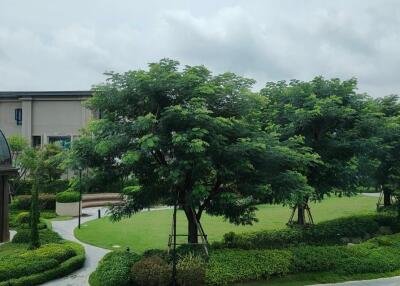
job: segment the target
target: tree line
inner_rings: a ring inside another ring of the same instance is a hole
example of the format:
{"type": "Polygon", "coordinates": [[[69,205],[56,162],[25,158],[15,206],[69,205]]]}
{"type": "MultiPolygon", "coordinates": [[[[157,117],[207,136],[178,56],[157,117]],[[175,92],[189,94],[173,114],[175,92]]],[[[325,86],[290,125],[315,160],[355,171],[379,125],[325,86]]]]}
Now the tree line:
{"type": "Polygon", "coordinates": [[[400,104],[398,96],[392,95],[376,99],[366,94],[357,93],[357,79],[342,80],[317,77],[310,81],[293,80],[267,83],[259,92],[254,90],[255,81],[229,72],[215,75],[204,66],[181,66],[176,60],[164,59],[150,65],[147,70],[136,70],[123,73],[108,73],[107,81],[93,87],[93,96],[87,101],[87,107],[100,112],[101,118],[92,122],[79,139],[74,141],[71,153],[76,166],[91,170],[92,177],[102,181],[105,185],[118,182],[127,198],[125,204],[112,208],[113,218],[117,220],[160,202],[172,205],[176,203],[185,213],[188,223],[188,241],[196,244],[199,224],[204,213],[221,216],[236,224],[251,224],[257,221],[255,213],[259,204],[284,204],[298,210],[294,223],[305,224],[309,201],[320,201],[330,195],[351,196],[366,188],[384,192],[384,205],[390,205],[390,196],[397,196],[400,182],[400,104]]]}

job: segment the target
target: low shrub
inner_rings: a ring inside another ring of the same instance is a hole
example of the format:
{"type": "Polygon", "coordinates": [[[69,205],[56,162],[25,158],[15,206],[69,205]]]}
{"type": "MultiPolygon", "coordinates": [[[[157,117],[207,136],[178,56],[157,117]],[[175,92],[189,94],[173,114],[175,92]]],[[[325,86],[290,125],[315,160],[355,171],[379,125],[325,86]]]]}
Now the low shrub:
{"type": "Polygon", "coordinates": [[[262,249],[266,248],[271,249],[280,248],[284,248],[301,244],[316,245],[339,245],[354,241],[359,242],[380,234],[388,234],[386,232],[400,232],[400,224],[395,216],[383,214],[377,215],[370,215],[347,217],[324,222],[305,228],[295,227],[279,230],[253,232],[251,233],[236,234],[232,232],[225,234],[222,243],[217,243],[213,244],[213,248],[230,248],[253,249],[262,249]]]}
{"type": "MultiPolygon", "coordinates": [[[[35,250],[29,250],[25,251],[11,252],[0,257],[0,282],[20,278],[43,272],[56,267],[63,262],[77,255],[77,252],[71,244],[47,244],[35,250]]],[[[9,285],[14,285],[13,283],[9,282],[9,285]]]]}
{"type": "Polygon", "coordinates": [[[19,213],[16,217],[16,219],[15,219],[17,224],[29,224],[30,222],[30,213],[28,212],[23,212],[19,213]]]}
{"type": "Polygon", "coordinates": [[[95,272],[91,274],[89,279],[90,285],[95,286],[127,286],[131,284],[131,278],[130,274],[132,265],[136,262],[140,260],[140,256],[134,253],[123,251],[114,251],[105,255],[98,265],[95,272]]]}
{"type": "Polygon", "coordinates": [[[144,252],[142,255],[144,257],[158,256],[162,258],[164,260],[168,262],[171,262],[172,260],[172,255],[168,253],[168,251],[167,250],[157,249],[149,249],[145,251],[144,252]]]}
{"type": "Polygon", "coordinates": [[[213,251],[210,257],[206,272],[206,281],[208,285],[231,285],[235,283],[253,280],[267,279],[272,276],[288,274],[291,270],[292,258],[292,253],[288,250],[242,250],[227,249],[223,250],[217,250],[213,251]]]}
{"type": "Polygon", "coordinates": [[[335,273],[341,275],[348,275],[366,273],[379,273],[390,272],[400,269],[400,234],[377,237],[359,244],[355,244],[330,246],[306,246],[306,245],[279,250],[249,250],[233,249],[217,250],[213,251],[210,257],[210,261],[206,269],[206,280],[208,285],[230,285],[234,283],[242,282],[253,280],[267,279],[272,276],[290,273],[325,272],[335,273]]]}
{"type": "Polygon", "coordinates": [[[67,191],[63,191],[65,192],[61,192],[56,195],[56,201],[60,203],[67,203],[78,202],[80,199],[80,194],[79,192],[67,191]]]}
{"type": "Polygon", "coordinates": [[[140,286],[167,286],[170,284],[172,272],[171,273],[171,268],[165,260],[158,256],[150,256],[142,259],[134,264],[131,271],[131,279],[136,282],[140,286]]]}
{"type": "MultiPolygon", "coordinates": [[[[39,208],[42,210],[55,210],[55,205],[56,199],[55,195],[51,194],[40,194],[39,197],[39,208]]],[[[21,196],[16,196],[12,204],[12,208],[14,209],[25,210],[30,210],[31,206],[31,195],[19,195],[21,196]]]]}
{"type": "MultiPolygon", "coordinates": [[[[56,243],[61,241],[62,239],[58,233],[52,231],[47,229],[44,229],[39,231],[39,237],[42,244],[52,243],[56,243]]],[[[17,233],[15,235],[12,240],[12,243],[28,243],[30,242],[31,230],[29,229],[18,229],[17,233]]]]}
{"type": "Polygon", "coordinates": [[[179,260],[177,267],[177,279],[178,285],[183,286],[201,286],[205,284],[205,262],[201,257],[191,254],[183,256],[179,260]]]}
{"type": "MultiPolygon", "coordinates": [[[[42,248],[46,249],[46,246],[44,246],[37,251],[39,255],[37,256],[30,256],[16,259],[15,256],[10,255],[6,258],[11,262],[4,268],[0,267],[3,270],[7,268],[9,271],[15,273],[11,276],[17,277],[16,271],[18,271],[25,274],[17,278],[13,278],[4,281],[0,279],[0,286],[11,286],[9,285],[17,286],[38,285],[57,278],[65,276],[82,267],[85,261],[85,253],[84,249],[80,244],[72,242],[63,242],[57,246],[61,248],[66,247],[68,253],[72,248],[75,254],[75,255],[60,263],[57,262],[57,259],[51,259],[51,264],[45,261],[40,258],[40,253],[42,248]],[[21,268],[19,265],[15,270],[13,267],[18,259],[20,259],[21,268]],[[28,261],[33,257],[35,260],[35,264],[28,261]],[[45,263],[48,263],[48,268],[44,267],[45,263]]],[[[0,258],[0,266],[2,260],[0,258]]],[[[58,250],[57,253],[61,253],[58,250]]]]}

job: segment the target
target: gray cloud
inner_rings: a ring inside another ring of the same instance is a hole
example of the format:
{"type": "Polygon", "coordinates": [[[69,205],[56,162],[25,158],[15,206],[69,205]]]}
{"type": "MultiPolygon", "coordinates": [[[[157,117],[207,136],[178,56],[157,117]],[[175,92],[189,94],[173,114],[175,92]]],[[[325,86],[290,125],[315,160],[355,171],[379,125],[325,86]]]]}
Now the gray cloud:
{"type": "Polygon", "coordinates": [[[163,1],[93,0],[57,0],[0,0],[0,90],[38,90],[87,89],[104,79],[102,73],[109,70],[122,71],[132,69],[145,68],[146,64],[167,57],[178,59],[184,64],[204,64],[216,72],[231,71],[257,79],[257,87],[263,86],[265,82],[293,78],[308,80],[317,75],[343,78],[358,77],[361,91],[377,96],[400,92],[400,2],[395,0],[301,1],[269,1],[257,0],[247,1],[219,0],[189,1],[179,0],[163,1]]]}

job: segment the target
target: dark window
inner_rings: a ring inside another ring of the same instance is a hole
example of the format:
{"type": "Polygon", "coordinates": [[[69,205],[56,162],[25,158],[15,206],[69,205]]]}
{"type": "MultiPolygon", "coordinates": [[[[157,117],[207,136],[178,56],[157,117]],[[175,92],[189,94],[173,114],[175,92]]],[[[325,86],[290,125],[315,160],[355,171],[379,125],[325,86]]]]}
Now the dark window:
{"type": "Polygon", "coordinates": [[[71,145],[71,137],[69,136],[49,136],[48,138],[48,142],[51,143],[55,143],[60,144],[63,149],[69,149],[71,145]]]}
{"type": "Polygon", "coordinates": [[[17,125],[22,125],[22,110],[21,108],[17,108],[16,110],[15,108],[15,118],[17,125]]]}
{"type": "Polygon", "coordinates": [[[41,145],[42,137],[40,136],[33,136],[32,139],[32,146],[35,147],[41,147],[41,145]]]}

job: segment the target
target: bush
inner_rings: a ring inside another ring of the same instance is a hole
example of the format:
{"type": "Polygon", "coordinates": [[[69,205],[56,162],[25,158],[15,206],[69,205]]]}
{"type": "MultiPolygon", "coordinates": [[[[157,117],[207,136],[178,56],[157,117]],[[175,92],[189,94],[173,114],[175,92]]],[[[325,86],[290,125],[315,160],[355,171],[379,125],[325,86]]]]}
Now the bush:
{"type": "Polygon", "coordinates": [[[292,261],[292,253],[287,250],[237,250],[227,249],[225,250],[216,250],[212,252],[206,271],[206,281],[208,285],[231,285],[235,283],[253,280],[267,279],[273,276],[286,274],[290,272],[292,261]]]}
{"type": "MultiPolygon", "coordinates": [[[[61,241],[62,239],[59,235],[59,234],[50,230],[46,229],[39,231],[39,237],[42,244],[52,243],[56,243],[61,241]]],[[[30,241],[31,230],[29,229],[18,229],[17,233],[15,235],[12,240],[12,243],[29,243],[30,241]]]]}
{"type": "Polygon", "coordinates": [[[305,246],[291,247],[283,250],[246,250],[234,249],[217,250],[213,251],[210,257],[210,261],[206,269],[206,282],[210,285],[230,285],[235,283],[253,280],[266,279],[272,276],[290,273],[325,272],[335,273],[341,275],[348,275],[366,273],[378,273],[391,272],[400,269],[400,234],[377,237],[362,243],[353,245],[319,246],[305,246]]]}
{"type": "MultiPolygon", "coordinates": [[[[6,259],[13,261],[4,268],[0,267],[0,272],[7,269],[14,274],[10,275],[14,277],[21,276],[17,278],[12,278],[8,280],[0,280],[0,286],[7,286],[11,285],[15,286],[38,285],[46,282],[69,274],[83,266],[85,259],[85,254],[84,249],[80,244],[72,242],[66,242],[58,245],[58,248],[64,248],[68,249],[67,252],[74,251],[75,255],[64,261],[58,264],[57,259],[51,259],[51,264],[45,260],[42,260],[40,254],[46,251],[41,249],[47,249],[48,245],[38,249],[37,256],[28,255],[28,257],[16,258],[16,255],[9,255],[6,259]],[[14,268],[12,267],[16,265],[17,259],[20,263],[14,268]],[[35,259],[35,262],[31,264],[31,259],[35,259]],[[43,266],[48,263],[47,268],[43,266]],[[20,276],[23,272],[24,275],[20,276]]],[[[58,257],[60,251],[57,251],[56,257],[58,257]]],[[[0,258],[0,265],[2,263],[0,258]]]]}
{"type": "Polygon", "coordinates": [[[23,212],[19,213],[16,217],[16,223],[19,224],[29,224],[30,222],[30,213],[28,212],[23,212]]]}
{"type": "Polygon", "coordinates": [[[80,198],[80,194],[79,192],[65,191],[66,192],[61,192],[56,195],[56,201],[60,203],[66,203],[79,202],[80,198]]]}
{"type": "MultiPolygon", "coordinates": [[[[35,250],[27,251],[14,251],[0,257],[0,281],[6,281],[36,274],[56,267],[63,262],[77,255],[76,247],[66,243],[67,244],[47,244],[35,250]]],[[[10,282],[9,282],[9,285],[16,285],[10,282]]]]}
{"type": "Polygon", "coordinates": [[[152,256],[144,258],[133,265],[131,272],[131,279],[141,286],[166,286],[170,284],[171,278],[171,269],[167,262],[158,256],[152,256]]]}
{"type": "MultiPolygon", "coordinates": [[[[39,197],[39,208],[42,210],[55,210],[55,205],[56,199],[55,195],[51,194],[40,194],[39,197]]],[[[12,204],[13,209],[26,210],[30,210],[31,206],[31,195],[19,195],[21,196],[16,196],[12,204]]]]}
{"type": "Polygon", "coordinates": [[[105,255],[98,265],[95,272],[91,274],[89,279],[90,285],[95,286],[127,286],[131,284],[130,272],[132,265],[136,262],[140,260],[140,256],[134,253],[124,251],[114,251],[105,255]]]}
{"type": "MultiPolygon", "coordinates": [[[[43,185],[41,190],[39,190],[43,193],[56,194],[56,193],[65,191],[68,188],[69,182],[68,180],[54,180],[56,181],[48,182],[49,183],[43,185]]],[[[21,180],[15,183],[15,194],[18,195],[30,195],[32,190],[33,180],[27,179],[25,180],[21,180]]]]}
{"type": "Polygon", "coordinates": [[[190,254],[180,258],[177,267],[177,279],[178,285],[183,286],[201,286],[205,284],[205,262],[201,257],[190,254]]]}
{"type": "Polygon", "coordinates": [[[395,216],[381,214],[379,215],[370,215],[347,217],[324,222],[306,228],[296,227],[281,230],[267,231],[262,231],[250,233],[236,234],[232,232],[225,234],[222,243],[213,244],[213,248],[230,248],[253,249],[265,249],[283,248],[301,244],[316,245],[336,245],[343,244],[354,241],[360,241],[365,240],[382,233],[383,229],[389,229],[390,232],[396,232],[400,231],[400,224],[395,216]]]}

